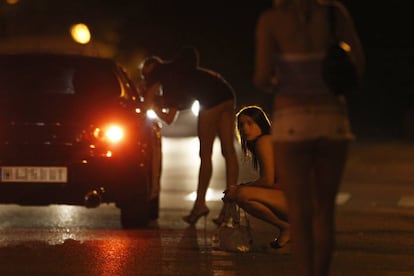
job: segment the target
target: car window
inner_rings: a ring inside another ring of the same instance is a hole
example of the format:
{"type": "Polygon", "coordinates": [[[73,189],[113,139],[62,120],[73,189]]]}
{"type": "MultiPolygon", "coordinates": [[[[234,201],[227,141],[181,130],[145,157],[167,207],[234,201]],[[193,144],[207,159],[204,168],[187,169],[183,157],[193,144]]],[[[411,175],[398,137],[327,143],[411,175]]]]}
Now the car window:
{"type": "Polygon", "coordinates": [[[125,98],[131,99],[135,100],[139,98],[139,95],[135,85],[132,81],[125,69],[119,65],[118,65],[117,69],[118,69],[120,81],[124,84],[122,92],[122,96],[125,98]]]}
{"type": "Polygon", "coordinates": [[[121,86],[116,74],[113,70],[104,70],[101,68],[97,68],[94,66],[85,66],[81,67],[75,68],[72,81],[75,93],[80,95],[95,96],[103,97],[120,96],[122,92],[121,86]]]}
{"type": "Polygon", "coordinates": [[[120,83],[113,68],[106,63],[101,65],[99,62],[90,62],[83,60],[59,59],[45,60],[29,58],[14,60],[9,58],[7,59],[0,59],[0,94],[13,95],[59,94],[73,94],[90,96],[109,97],[121,95],[121,90],[120,83]]]}
{"type": "Polygon", "coordinates": [[[73,69],[69,68],[46,68],[43,66],[39,66],[34,69],[32,65],[27,67],[16,65],[2,66],[0,64],[0,93],[10,95],[20,95],[46,93],[66,93],[73,94],[74,90],[71,79],[73,74],[73,69]]]}

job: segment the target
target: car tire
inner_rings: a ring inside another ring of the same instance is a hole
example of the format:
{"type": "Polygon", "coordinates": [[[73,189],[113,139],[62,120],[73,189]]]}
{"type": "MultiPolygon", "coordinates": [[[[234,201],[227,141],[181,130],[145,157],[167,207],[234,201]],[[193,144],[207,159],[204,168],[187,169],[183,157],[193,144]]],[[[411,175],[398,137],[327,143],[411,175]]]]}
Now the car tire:
{"type": "Polygon", "coordinates": [[[139,228],[147,226],[150,221],[150,203],[145,200],[141,200],[137,199],[137,200],[122,204],[120,208],[121,212],[121,224],[124,229],[139,228]]]}
{"type": "Polygon", "coordinates": [[[159,196],[158,196],[155,198],[151,199],[150,203],[149,204],[149,216],[151,220],[155,220],[159,218],[159,196]]]}
{"type": "Polygon", "coordinates": [[[121,211],[120,218],[122,227],[126,229],[146,227],[150,221],[150,201],[148,189],[150,179],[147,174],[146,177],[138,178],[142,182],[138,191],[136,187],[129,190],[122,201],[118,205],[121,211]]]}

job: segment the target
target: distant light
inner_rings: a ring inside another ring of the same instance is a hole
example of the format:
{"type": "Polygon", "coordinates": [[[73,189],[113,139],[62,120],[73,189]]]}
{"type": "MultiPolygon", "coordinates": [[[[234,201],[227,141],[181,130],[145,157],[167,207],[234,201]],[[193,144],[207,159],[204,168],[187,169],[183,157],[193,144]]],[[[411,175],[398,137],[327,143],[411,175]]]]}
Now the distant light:
{"type": "Polygon", "coordinates": [[[150,109],[148,110],[147,110],[146,114],[148,118],[152,119],[156,119],[158,117],[155,111],[151,109],[150,109]]]}
{"type": "Polygon", "coordinates": [[[191,108],[192,111],[195,116],[198,116],[200,108],[199,102],[198,101],[194,101],[194,102],[191,108]]]}
{"type": "Polygon", "coordinates": [[[86,44],[90,41],[91,37],[91,35],[89,29],[86,25],[82,23],[77,23],[79,24],[72,25],[71,29],[70,27],[70,32],[73,39],[78,43],[82,44],[86,44]]]}
{"type": "Polygon", "coordinates": [[[7,4],[13,5],[18,3],[20,1],[16,0],[6,0],[7,4]]]}
{"type": "MultiPolygon", "coordinates": [[[[224,196],[222,189],[221,191],[209,188],[208,189],[206,193],[206,201],[210,202],[213,201],[222,201],[222,197],[224,196]]],[[[196,199],[196,192],[191,192],[191,193],[186,195],[185,198],[186,201],[195,201],[196,199]]]]}

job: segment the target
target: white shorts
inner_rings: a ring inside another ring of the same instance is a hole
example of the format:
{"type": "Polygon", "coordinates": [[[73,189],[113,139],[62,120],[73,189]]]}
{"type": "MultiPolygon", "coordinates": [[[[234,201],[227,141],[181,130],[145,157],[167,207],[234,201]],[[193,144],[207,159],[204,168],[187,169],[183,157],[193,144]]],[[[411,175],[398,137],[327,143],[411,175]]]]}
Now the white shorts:
{"type": "Polygon", "coordinates": [[[275,110],[272,119],[272,141],[303,141],[323,138],[335,140],[353,140],[354,138],[345,106],[335,105],[308,105],[304,106],[299,106],[275,110]]]}

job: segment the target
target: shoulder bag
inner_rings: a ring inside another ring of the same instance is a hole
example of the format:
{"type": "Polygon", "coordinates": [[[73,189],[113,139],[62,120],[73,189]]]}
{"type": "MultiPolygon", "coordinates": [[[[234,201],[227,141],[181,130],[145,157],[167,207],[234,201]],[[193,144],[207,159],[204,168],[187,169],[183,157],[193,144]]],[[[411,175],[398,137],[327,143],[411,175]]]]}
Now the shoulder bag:
{"type": "Polygon", "coordinates": [[[329,21],[330,45],[322,63],[322,75],[327,85],[333,94],[348,96],[357,90],[359,83],[358,76],[356,68],[349,55],[350,47],[344,42],[339,40],[336,30],[336,19],[335,8],[332,4],[329,8],[329,21]]]}

